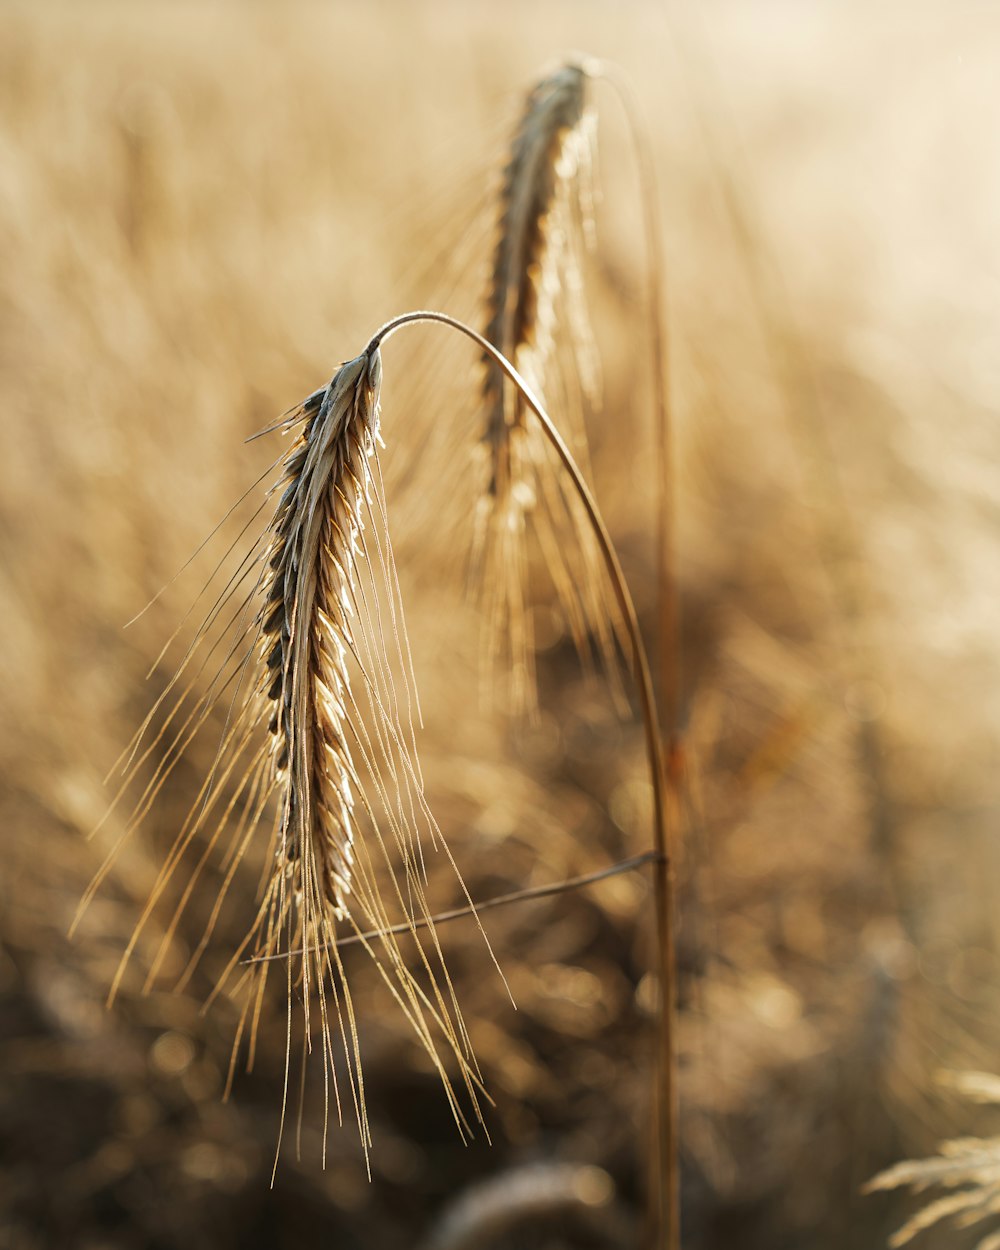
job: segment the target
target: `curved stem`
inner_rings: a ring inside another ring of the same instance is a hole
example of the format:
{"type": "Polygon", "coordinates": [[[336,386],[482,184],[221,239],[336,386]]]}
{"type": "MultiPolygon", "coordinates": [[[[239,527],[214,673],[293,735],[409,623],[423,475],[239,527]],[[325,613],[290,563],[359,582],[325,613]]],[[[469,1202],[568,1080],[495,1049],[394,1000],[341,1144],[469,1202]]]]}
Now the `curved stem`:
{"type": "Polygon", "coordinates": [[[657,1051],[657,1173],[654,1179],[657,1229],[656,1244],[669,1250],[679,1250],[677,1106],[675,1088],[675,1052],[674,933],[671,865],[669,859],[668,808],[661,736],[650,669],[633,602],[618,557],[595,500],[570,451],[533,390],[504,355],[475,330],[446,313],[423,310],[399,315],[386,323],[373,336],[365,352],[371,354],[396,331],[408,324],[431,322],[446,325],[470,338],[518,388],[562,462],[584,509],[598,543],[627,632],[632,650],[631,666],[641,710],[654,803],[654,838],[658,854],[654,877],[660,1005],[660,1033],[657,1051]]]}
{"type": "Polygon", "coordinates": [[[388,322],[376,332],[365,351],[370,354],[399,329],[408,324],[430,322],[445,324],[463,333],[493,360],[519,390],[538,420],[569,476],[587,515],[604,560],[619,608],[625,621],[632,651],[631,662],[643,719],[654,800],[657,849],[662,855],[667,855],[665,786],[663,777],[661,739],[648,657],[641,637],[636,610],[609,533],[599,512],[597,504],[567,445],[529,385],[504,355],[475,330],[448,314],[434,311],[422,310],[400,315],[388,322]]]}

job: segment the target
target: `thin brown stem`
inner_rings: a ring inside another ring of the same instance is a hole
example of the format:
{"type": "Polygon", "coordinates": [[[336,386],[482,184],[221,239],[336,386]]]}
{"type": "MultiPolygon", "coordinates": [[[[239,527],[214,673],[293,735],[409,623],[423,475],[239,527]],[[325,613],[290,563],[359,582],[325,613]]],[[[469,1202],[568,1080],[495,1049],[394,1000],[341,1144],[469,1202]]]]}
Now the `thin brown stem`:
{"type": "MultiPolygon", "coordinates": [[[[643,867],[660,859],[659,851],[652,850],[593,872],[535,887],[526,888],[496,896],[460,907],[384,928],[370,930],[366,932],[347,934],[331,943],[339,948],[385,937],[412,933],[416,929],[439,925],[456,920],[476,916],[485,911],[499,908],[525,901],[551,897],[578,889],[643,867]]],[[[240,961],[245,965],[276,961],[320,952],[326,947],[310,947],[250,958],[240,961]]]]}
{"type": "Polygon", "coordinates": [[[654,876],[657,943],[657,969],[660,994],[656,1076],[657,1165],[652,1197],[655,1208],[655,1245],[663,1250],[679,1250],[679,1203],[678,1124],[675,1078],[675,953],[672,868],[668,857],[670,810],[664,773],[662,741],[650,669],[633,602],[616,551],[593,496],[562,437],[529,386],[511,363],[477,331],[443,312],[422,310],[403,314],[387,322],[375,335],[365,351],[372,353],[391,335],[407,324],[434,322],[451,327],[472,340],[503,372],[519,390],[558,455],[583,506],[600,549],[631,646],[631,668],[640,706],[654,801],[654,836],[658,856],[654,876]]]}
{"type": "MultiPolygon", "coordinates": [[[[653,396],[658,604],[656,638],[657,671],[661,721],[670,757],[664,761],[669,799],[673,800],[672,816],[678,821],[681,805],[676,759],[680,746],[681,688],[680,602],[677,586],[674,549],[674,493],[672,489],[672,417],[669,394],[670,372],[665,304],[666,268],[660,231],[660,211],[654,162],[645,125],[625,76],[612,64],[599,61],[588,68],[593,77],[604,77],[617,95],[624,111],[637,165],[641,208],[646,245],[646,316],[653,396]]],[[[659,1232],[669,1250],[680,1250],[679,1182],[676,1149],[668,1157],[668,1184],[659,1187],[659,1232]]],[[[658,1110],[658,1124],[669,1121],[674,1144],[677,1140],[678,1110],[676,1083],[671,1079],[660,1092],[669,1102],[658,1110]]],[[[673,932],[660,936],[669,944],[671,967],[673,963],[673,932]]],[[[675,1012],[674,1002],[664,1011],[675,1012]]]]}
{"type": "Polygon", "coordinates": [[[669,489],[672,472],[672,425],[669,395],[669,352],[665,310],[666,268],[660,231],[660,211],[653,157],[638,106],[623,74],[612,64],[597,61],[587,66],[592,77],[605,79],[617,95],[622,106],[637,162],[641,209],[646,246],[646,316],[653,396],[656,491],[656,551],[658,583],[657,668],[660,711],[668,748],[674,749],[679,731],[680,703],[680,670],[679,605],[676,584],[673,537],[673,492],[669,489]]]}

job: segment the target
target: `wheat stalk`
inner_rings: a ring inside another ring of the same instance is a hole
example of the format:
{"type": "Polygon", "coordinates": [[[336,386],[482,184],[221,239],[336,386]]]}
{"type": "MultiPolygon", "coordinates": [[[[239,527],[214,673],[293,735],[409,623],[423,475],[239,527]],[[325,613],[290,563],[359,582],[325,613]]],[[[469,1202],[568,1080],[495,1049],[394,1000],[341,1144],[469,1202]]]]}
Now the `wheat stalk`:
{"type": "Polygon", "coordinates": [[[500,351],[469,326],[445,313],[423,310],[399,315],[379,329],[366,351],[378,350],[384,341],[405,326],[429,322],[443,325],[468,337],[516,388],[556,457],[565,489],[574,494],[599,559],[598,571],[614,602],[642,722],[653,798],[655,946],[655,961],[658,989],[658,1032],[655,1061],[654,1102],[655,1126],[651,1190],[651,1220],[655,1245],[667,1250],[680,1250],[678,1143],[675,1030],[676,998],[674,980],[676,966],[673,876],[670,854],[676,832],[676,820],[664,772],[664,751],[651,672],[633,601],[613,543],[593,495],[570,450],[529,383],[500,351]]]}

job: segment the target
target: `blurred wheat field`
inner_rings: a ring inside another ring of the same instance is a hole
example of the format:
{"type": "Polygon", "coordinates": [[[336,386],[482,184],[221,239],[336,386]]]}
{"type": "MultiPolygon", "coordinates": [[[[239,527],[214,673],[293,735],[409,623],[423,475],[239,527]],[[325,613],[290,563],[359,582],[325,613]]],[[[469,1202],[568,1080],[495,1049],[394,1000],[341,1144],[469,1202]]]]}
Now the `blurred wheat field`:
{"type": "MultiPolygon", "coordinates": [[[[190,555],[278,452],[244,440],[321,384],[390,314],[424,304],[478,319],[494,231],[490,199],[524,94],[546,65],[578,48],[621,64],[650,126],[664,206],[676,429],[675,512],[683,629],[685,837],[679,872],[683,1217],[685,1247],[880,1246],[908,1212],[905,1198],[859,1194],[878,1167],[928,1150],[947,1132],[991,1131],[990,1112],[957,1104],[934,1083],[940,1068],[998,1070],[997,810],[1000,440],[997,367],[1000,183],[991,146],[1000,121],[1000,20],[988,5],[750,5],[543,5],[497,13],[464,5],[6,6],[0,16],[0,566],[4,871],[0,878],[0,1242],[15,1249],[279,1246],[634,1246],[641,1232],[646,1106],[649,884],[640,874],[491,914],[486,926],[518,1011],[465,921],[440,930],[493,1107],[486,1139],[462,1147],[432,1073],[361,960],[352,963],[374,1140],[370,1183],[354,1132],[335,1132],[321,1170],[319,1086],[306,1084],[300,1157],[287,1149],[268,1189],[280,1105],[285,1019],[280,994],[266,1013],[254,1070],[222,1101],[236,1012],[226,999],[202,1016],[199,1006],[245,929],[255,881],[241,886],[192,985],[171,994],[213,903],[210,876],[172,945],[162,986],[139,992],[170,913],[156,914],[113,1011],[102,1006],[121,951],[213,754],[211,741],[194,750],[121,856],[72,944],[65,937],[83,890],[125,821],[118,814],[88,843],[114,792],[102,779],[169,678],[176,655],[153,663],[240,520],[173,582],[190,555]]],[[[383,465],[425,725],[420,742],[428,795],[474,899],[584,873],[647,847],[650,800],[638,728],[579,666],[554,594],[539,575],[532,582],[541,714],[522,726],[479,700],[477,612],[464,591],[479,423],[476,354],[423,332],[386,349],[383,465]]],[[[631,153],[615,107],[600,99],[598,242],[585,274],[603,375],[603,403],[589,420],[594,479],[648,633],[655,627],[652,454],[642,301],[643,251],[631,153]]],[[[925,1233],[921,1246],[967,1244],[951,1230],[925,1233]]],[[[434,905],[454,905],[454,879],[441,872],[434,905]]]]}

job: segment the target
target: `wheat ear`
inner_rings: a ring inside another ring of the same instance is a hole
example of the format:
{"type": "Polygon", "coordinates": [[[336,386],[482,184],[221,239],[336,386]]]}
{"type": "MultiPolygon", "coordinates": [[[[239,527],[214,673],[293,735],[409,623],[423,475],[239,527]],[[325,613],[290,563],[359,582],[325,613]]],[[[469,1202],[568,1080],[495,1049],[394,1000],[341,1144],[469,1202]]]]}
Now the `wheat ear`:
{"type": "MultiPolygon", "coordinates": [[[[940,1143],[938,1154],[930,1158],[902,1161],[882,1171],[863,1186],[865,1193],[892,1190],[907,1186],[915,1193],[922,1194],[933,1185],[951,1191],[923,1205],[888,1239],[891,1247],[900,1247],[941,1221],[949,1219],[956,1228],[969,1228],[984,1220],[995,1221],[1000,1214],[1000,1137],[960,1137],[940,1143]]],[[[938,1081],[973,1103],[1000,1105],[1000,1080],[994,1074],[982,1072],[942,1072],[938,1081]]],[[[1000,1231],[996,1227],[979,1239],[973,1250],[1000,1250],[1000,1231]]]]}
{"type": "MultiPolygon", "coordinates": [[[[381,359],[377,348],[340,366],[329,385],[289,412],[273,429],[293,438],[273,493],[278,496],[271,522],[211,610],[162,700],[164,723],[140,755],[140,741],[153,722],[150,713],[131,751],[128,776],[159,746],[163,754],[124,833],[140,823],[175,765],[224,694],[228,705],[216,759],[155,883],[112,984],[112,998],[159,899],[184,864],[199,833],[208,833],[147,975],[147,988],[154,982],[198,879],[228,837],[218,898],[181,982],[186,983],[217,925],[224,898],[261,831],[268,835],[258,908],[210,999],[225,987],[244,998],[232,1062],[246,1039],[252,1064],[268,972],[282,954],[288,1001],[285,1093],[289,1089],[295,1005],[299,1000],[303,1061],[318,1043],[323,1062],[325,1121],[352,1105],[366,1153],[371,1143],[354,1005],[336,939],[346,932],[364,948],[434,1064],[462,1133],[479,1114],[480,1079],[425,896],[424,843],[444,847],[425,798],[417,760],[414,721],[419,715],[378,463],[381,359]],[[191,677],[199,645],[232,601],[234,642],[209,692],[193,697],[206,658],[191,677]],[[350,1091],[338,1087],[336,1052],[344,1053],[350,1091]]],[[[89,901],[113,858],[113,849],[83,901],[89,901]]]]}
{"type": "MultiPolygon", "coordinates": [[[[588,323],[580,257],[593,232],[591,172],[594,129],[586,95],[588,72],[582,64],[567,64],[538,82],[530,94],[514,138],[499,197],[499,225],[486,303],[485,339],[517,367],[540,396],[554,393],[562,411],[562,424],[579,461],[587,462],[582,410],[584,395],[595,404],[598,388],[596,354],[588,323]],[[561,344],[569,367],[555,369],[561,344]]],[[[529,524],[535,530],[570,632],[587,665],[599,656],[610,660],[615,650],[616,606],[601,591],[600,560],[577,500],[557,468],[550,446],[536,424],[526,421],[526,400],[488,356],[484,356],[483,396],[485,415],[486,478],[475,552],[482,565],[486,649],[493,660],[502,659],[510,673],[516,710],[533,707],[535,696],[531,618],[526,606],[527,560],[525,545],[529,524]],[[576,542],[564,545],[564,534],[575,531],[576,542]]]]}
{"type": "Polygon", "coordinates": [[[276,863],[254,931],[254,955],[298,948],[307,1030],[310,989],[317,988],[325,1057],[332,1048],[326,1004],[328,991],[340,1014],[338,1025],[355,1066],[355,1101],[363,1117],[363,1087],[348,987],[336,948],[337,927],[378,931],[380,952],[365,942],[439,1070],[460,1122],[462,1118],[432,1036],[437,1028],[457,1058],[474,1105],[476,1076],[457,1004],[449,983],[424,896],[421,829],[436,842],[439,834],[425,801],[416,761],[411,719],[404,729],[391,672],[401,668],[410,701],[409,669],[403,647],[390,659],[375,605],[360,595],[360,565],[372,560],[365,529],[375,533],[395,635],[400,637],[401,613],[387,530],[377,538],[384,511],[377,472],[380,354],[375,349],[340,368],[286,463],[286,484],[272,522],[260,624],[263,697],[271,703],[271,764],[280,792],[276,863]],[[427,988],[406,968],[372,864],[372,849],[359,837],[358,818],[362,814],[386,864],[395,870],[393,910],[399,909],[413,937],[421,924],[431,936],[431,955],[421,952],[427,988]],[[351,679],[352,660],[359,670],[364,691],[355,694],[351,679]],[[369,731],[359,713],[362,698],[375,729],[369,731]]]}

